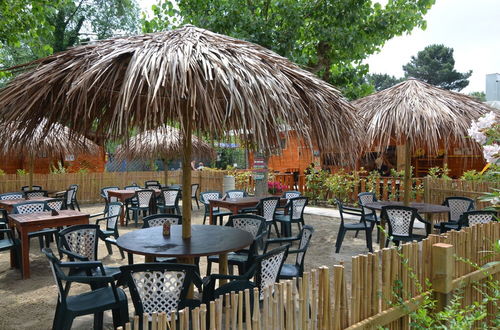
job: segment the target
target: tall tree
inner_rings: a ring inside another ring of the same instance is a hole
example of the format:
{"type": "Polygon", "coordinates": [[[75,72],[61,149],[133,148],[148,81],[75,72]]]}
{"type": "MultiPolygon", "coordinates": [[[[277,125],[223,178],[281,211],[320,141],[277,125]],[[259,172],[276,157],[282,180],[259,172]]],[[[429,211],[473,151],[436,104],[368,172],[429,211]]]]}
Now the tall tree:
{"type": "Polygon", "coordinates": [[[405,78],[397,78],[394,76],[386,74],[382,74],[374,73],[376,74],[371,74],[367,75],[367,81],[373,85],[376,91],[380,91],[386,89],[395,85],[405,80],[403,79],[405,78]]]}
{"type": "Polygon", "coordinates": [[[446,89],[459,91],[466,87],[469,83],[468,79],[471,75],[472,71],[461,73],[455,70],[455,61],[453,55],[453,48],[446,47],[441,44],[434,44],[428,46],[423,50],[418,53],[416,57],[412,56],[410,62],[403,66],[403,69],[406,77],[413,77],[433,85],[446,89]]]}
{"type": "Polygon", "coordinates": [[[363,79],[369,67],[361,62],[368,56],[379,50],[385,42],[393,37],[410,31],[415,27],[425,28],[423,17],[435,0],[391,0],[384,6],[369,0],[339,0],[335,1],[313,0],[263,0],[243,1],[221,0],[178,0],[178,11],[173,1],[161,0],[153,8],[155,15],[152,19],[143,19],[143,28],[145,32],[164,30],[181,24],[188,23],[220,33],[260,44],[296,62],[325,80],[341,88],[348,97],[354,98],[370,92],[372,89],[363,79]]]}

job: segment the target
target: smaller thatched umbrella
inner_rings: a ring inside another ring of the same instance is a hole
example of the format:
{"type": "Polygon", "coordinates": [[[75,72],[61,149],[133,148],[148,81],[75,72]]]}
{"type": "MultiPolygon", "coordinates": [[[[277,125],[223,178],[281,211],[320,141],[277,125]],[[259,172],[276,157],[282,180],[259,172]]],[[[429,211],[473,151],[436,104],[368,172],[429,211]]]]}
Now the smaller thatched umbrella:
{"type": "MultiPolygon", "coordinates": [[[[163,159],[165,165],[164,174],[165,185],[168,185],[168,170],[167,165],[169,160],[175,157],[180,157],[183,152],[183,136],[179,129],[166,125],[153,130],[149,130],[138,134],[132,137],[123,145],[118,146],[115,155],[119,159],[147,158],[158,157],[163,159]]],[[[214,149],[207,143],[195,136],[192,136],[192,142],[193,152],[198,155],[204,155],[212,158],[216,155],[214,149]]]]}
{"type": "Polygon", "coordinates": [[[6,155],[11,154],[17,154],[29,157],[29,185],[31,190],[33,183],[34,160],[37,154],[43,154],[47,156],[58,156],[66,154],[85,153],[98,153],[99,147],[93,142],[81,135],[72,132],[69,128],[56,123],[50,124],[44,119],[30,135],[30,139],[21,139],[21,136],[26,134],[25,129],[14,129],[18,123],[5,124],[5,123],[0,124],[0,154],[6,155]]]}
{"type": "Polygon", "coordinates": [[[377,142],[381,150],[389,146],[392,137],[398,141],[404,141],[406,145],[405,160],[405,182],[404,199],[406,206],[409,202],[411,182],[410,172],[411,152],[413,148],[421,148],[426,147],[437,150],[440,142],[455,143],[461,147],[476,147],[475,142],[469,138],[467,131],[472,121],[491,111],[490,107],[466,95],[442,89],[415,79],[411,78],[406,81],[384,90],[355,101],[354,104],[365,121],[367,146],[377,142]]]}

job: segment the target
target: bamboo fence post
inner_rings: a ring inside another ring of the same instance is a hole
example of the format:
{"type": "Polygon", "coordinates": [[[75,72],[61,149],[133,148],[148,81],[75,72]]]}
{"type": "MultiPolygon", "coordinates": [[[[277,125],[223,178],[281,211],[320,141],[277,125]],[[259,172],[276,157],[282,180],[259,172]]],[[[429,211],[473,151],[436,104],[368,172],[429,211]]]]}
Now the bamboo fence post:
{"type": "Polygon", "coordinates": [[[237,293],[238,315],[238,330],[243,330],[243,292],[239,292],[237,293]]]}
{"type": "Polygon", "coordinates": [[[232,329],[236,330],[237,329],[238,307],[238,299],[235,292],[233,290],[231,293],[231,318],[232,324],[231,322],[232,329]]]}
{"type": "Polygon", "coordinates": [[[310,298],[310,291],[309,287],[310,279],[310,274],[309,272],[305,272],[303,273],[302,282],[303,286],[304,302],[304,307],[302,311],[302,319],[303,319],[302,323],[303,327],[302,329],[309,329],[311,325],[311,321],[309,315],[310,305],[311,307],[310,298]]]}
{"type": "MultiPolygon", "coordinates": [[[[206,330],[206,319],[207,309],[206,304],[201,304],[200,309],[201,326],[201,330],[206,330]]],[[[215,322],[212,318],[211,322],[215,322]]]]}
{"type": "Polygon", "coordinates": [[[154,330],[158,330],[157,326],[158,324],[158,314],[155,312],[156,313],[152,313],[151,320],[151,326],[152,324],[151,329],[154,330]]]}
{"type": "Polygon", "coordinates": [[[126,323],[125,326],[125,330],[131,330],[131,324],[130,323],[126,323]]]}
{"type": "Polygon", "coordinates": [[[311,272],[311,290],[312,288],[311,301],[312,306],[311,309],[311,329],[317,329],[317,324],[318,316],[317,312],[318,308],[318,292],[316,276],[316,271],[314,268],[311,272]]]}
{"type": "Polygon", "coordinates": [[[215,318],[216,312],[216,305],[214,301],[210,301],[209,317],[210,325],[210,330],[215,330],[216,328],[216,316],[215,318]]]}
{"type": "Polygon", "coordinates": [[[253,294],[254,298],[254,304],[252,320],[252,326],[253,330],[259,330],[261,329],[260,325],[260,321],[259,298],[259,292],[258,288],[254,288],[253,294]]]}
{"type": "Polygon", "coordinates": [[[225,329],[229,329],[231,318],[231,302],[230,295],[231,294],[227,293],[225,295],[225,314],[224,312],[225,318],[225,329]]]}
{"type": "Polygon", "coordinates": [[[432,287],[435,293],[436,305],[436,310],[439,311],[443,310],[449,302],[450,298],[450,293],[452,289],[452,282],[455,270],[454,271],[453,252],[453,246],[448,244],[441,243],[433,244],[432,253],[432,287]]]}
{"type": "Polygon", "coordinates": [[[270,305],[270,299],[269,294],[270,296],[270,289],[269,291],[267,287],[265,287],[262,293],[263,297],[263,316],[262,318],[263,322],[263,326],[264,330],[269,328],[271,324],[270,319],[270,315],[272,315],[272,302],[270,305]]]}
{"type": "Polygon", "coordinates": [[[179,317],[179,328],[180,330],[184,330],[185,328],[185,320],[184,315],[185,311],[184,310],[180,310],[178,313],[179,317]]]}
{"type": "Polygon", "coordinates": [[[149,314],[147,313],[143,313],[143,316],[142,321],[143,319],[142,325],[143,323],[143,329],[147,329],[148,326],[149,328],[149,314]],[[144,328],[145,327],[146,325],[146,328],[144,328]]]}
{"type": "Polygon", "coordinates": [[[285,308],[286,316],[286,327],[284,327],[288,330],[293,330],[293,305],[292,290],[293,292],[292,286],[292,282],[288,280],[285,284],[286,288],[286,301],[285,305],[286,309],[285,308]]]}
{"type": "Polygon", "coordinates": [[[251,310],[250,297],[250,291],[249,289],[245,289],[244,291],[245,299],[245,318],[246,330],[251,330],[252,328],[251,310]]]}
{"type": "Polygon", "coordinates": [[[216,324],[217,329],[222,329],[222,322],[223,304],[223,297],[220,297],[216,299],[215,304],[216,315],[216,319],[212,319],[214,320],[214,324],[216,324]]]}
{"type": "Polygon", "coordinates": [[[191,325],[193,330],[200,330],[200,319],[199,321],[200,313],[200,309],[201,308],[197,307],[196,308],[192,310],[191,320],[191,325]]]}

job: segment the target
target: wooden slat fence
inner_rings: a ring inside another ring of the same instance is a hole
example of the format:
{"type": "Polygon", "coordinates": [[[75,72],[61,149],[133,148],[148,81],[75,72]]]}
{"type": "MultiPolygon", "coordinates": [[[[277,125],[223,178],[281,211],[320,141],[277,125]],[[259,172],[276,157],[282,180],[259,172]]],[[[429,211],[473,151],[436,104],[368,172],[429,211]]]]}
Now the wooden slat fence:
{"type": "MultiPolygon", "coordinates": [[[[146,180],[157,180],[163,183],[164,179],[164,172],[114,172],[94,173],[38,174],[34,174],[33,184],[40,185],[46,190],[51,190],[58,191],[65,190],[71,184],[79,184],[78,199],[82,202],[101,202],[100,189],[107,186],[118,186],[122,188],[133,183],[143,186],[146,180]]],[[[200,184],[200,191],[213,190],[217,190],[222,191],[222,183],[225,172],[221,171],[192,171],[192,184],[196,183],[200,184]]],[[[21,187],[28,184],[28,175],[7,174],[0,177],[0,193],[19,191],[21,187]]],[[[181,184],[182,171],[169,171],[168,178],[169,184],[181,184]]]]}
{"type": "MultiPolygon", "coordinates": [[[[410,313],[417,309],[431,289],[424,280],[428,279],[438,302],[434,308],[440,310],[444,308],[453,291],[460,288],[463,294],[462,305],[467,305],[481,301],[482,297],[476,285],[485,283],[490,275],[496,281],[500,281],[500,255],[486,252],[491,250],[492,243],[500,239],[500,223],[491,223],[467,228],[460,232],[452,232],[442,235],[432,235],[420,243],[405,244],[399,249],[395,247],[364,255],[352,257],[352,276],[350,292],[347,287],[346,274],[343,266],[337,265],[330,269],[325,266],[305,273],[302,278],[279,283],[265,290],[260,305],[258,290],[229,294],[191,311],[187,309],[169,315],[153,314],[152,329],[227,329],[255,329],[373,329],[383,326],[392,329],[410,329],[410,313]],[[485,265],[480,271],[472,264],[485,265]],[[461,258],[468,259],[470,263],[462,261],[461,258]]],[[[491,301],[486,307],[488,312],[485,321],[492,322],[499,310],[491,301]]],[[[137,317],[125,329],[139,329],[139,321],[137,317]]]]}

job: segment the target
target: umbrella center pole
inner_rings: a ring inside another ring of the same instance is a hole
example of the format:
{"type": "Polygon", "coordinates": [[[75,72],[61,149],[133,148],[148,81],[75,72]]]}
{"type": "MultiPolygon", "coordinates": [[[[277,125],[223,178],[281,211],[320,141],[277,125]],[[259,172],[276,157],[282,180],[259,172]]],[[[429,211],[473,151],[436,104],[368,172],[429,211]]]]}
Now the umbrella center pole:
{"type": "Polygon", "coordinates": [[[411,192],[412,190],[412,185],[411,164],[411,160],[412,144],[410,139],[408,138],[406,143],[405,152],[405,164],[404,185],[404,204],[405,206],[409,206],[411,192]]]}
{"type": "Polygon", "coordinates": [[[183,218],[182,225],[182,235],[183,239],[189,239],[191,236],[191,171],[192,137],[192,115],[193,111],[192,107],[188,105],[186,108],[186,114],[183,120],[183,136],[182,134],[183,147],[182,176],[182,214],[183,218]]]}
{"type": "Polygon", "coordinates": [[[32,190],[33,185],[33,181],[34,163],[34,157],[35,156],[31,155],[29,157],[29,190],[32,190]]]}

